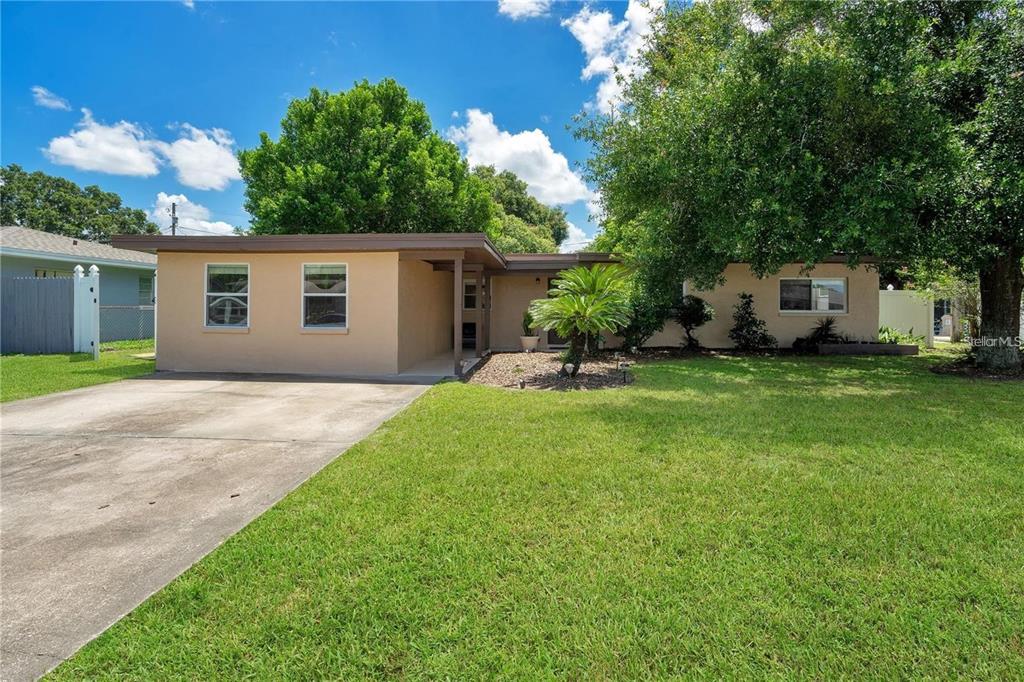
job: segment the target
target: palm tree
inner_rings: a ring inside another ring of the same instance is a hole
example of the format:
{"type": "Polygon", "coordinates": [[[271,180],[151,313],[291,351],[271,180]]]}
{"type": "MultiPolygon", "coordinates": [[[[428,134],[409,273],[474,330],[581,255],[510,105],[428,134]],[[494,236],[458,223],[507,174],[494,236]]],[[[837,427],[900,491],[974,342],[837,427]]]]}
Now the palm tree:
{"type": "Polygon", "coordinates": [[[589,268],[580,266],[562,272],[554,282],[548,298],[536,300],[531,303],[530,310],[536,325],[546,330],[553,330],[570,341],[566,361],[573,366],[568,375],[575,378],[582,362],[588,336],[594,336],[605,331],[614,333],[629,323],[629,309],[627,291],[628,272],[623,266],[616,264],[597,264],[589,268]]]}

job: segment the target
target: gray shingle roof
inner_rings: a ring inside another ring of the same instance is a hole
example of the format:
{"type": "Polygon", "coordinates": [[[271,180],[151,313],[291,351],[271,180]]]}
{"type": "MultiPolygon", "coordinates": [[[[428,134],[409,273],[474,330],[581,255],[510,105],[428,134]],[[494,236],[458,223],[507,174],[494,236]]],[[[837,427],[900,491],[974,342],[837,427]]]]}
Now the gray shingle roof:
{"type": "Polygon", "coordinates": [[[17,226],[0,226],[0,252],[11,251],[28,251],[40,254],[51,254],[55,256],[65,256],[90,260],[120,261],[127,264],[156,265],[157,257],[153,254],[137,251],[116,248],[108,245],[17,226]]]}

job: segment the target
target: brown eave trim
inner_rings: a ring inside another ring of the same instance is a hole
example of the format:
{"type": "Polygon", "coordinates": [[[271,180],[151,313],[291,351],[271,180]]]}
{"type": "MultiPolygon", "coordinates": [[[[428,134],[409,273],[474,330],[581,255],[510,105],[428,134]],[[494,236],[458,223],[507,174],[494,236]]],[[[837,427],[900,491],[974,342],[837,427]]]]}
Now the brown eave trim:
{"type": "Polygon", "coordinates": [[[272,253],[332,251],[348,251],[457,250],[480,249],[504,267],[506,260],[483,233],[433,233],[381,234],[364,234],[224,236],[116,235],[111,241],[117,248],[154,252],[203,252],[272,253]]]}

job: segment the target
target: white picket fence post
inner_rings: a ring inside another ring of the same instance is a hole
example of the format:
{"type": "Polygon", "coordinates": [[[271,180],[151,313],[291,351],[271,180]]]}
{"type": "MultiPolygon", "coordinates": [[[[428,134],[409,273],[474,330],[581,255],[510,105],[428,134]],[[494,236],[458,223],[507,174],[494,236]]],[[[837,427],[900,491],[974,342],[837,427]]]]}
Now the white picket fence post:
{"type": "Polygon", "coordinates": [[[73,342],[75,352],[92,353],[94,360],[99,360],[100,346],[99,293],[99,268],[95,265],[90,266],[88,278],[84,276],[84,270],[81,265],[76,265],[74,269],[74,309],[73,342]]]}

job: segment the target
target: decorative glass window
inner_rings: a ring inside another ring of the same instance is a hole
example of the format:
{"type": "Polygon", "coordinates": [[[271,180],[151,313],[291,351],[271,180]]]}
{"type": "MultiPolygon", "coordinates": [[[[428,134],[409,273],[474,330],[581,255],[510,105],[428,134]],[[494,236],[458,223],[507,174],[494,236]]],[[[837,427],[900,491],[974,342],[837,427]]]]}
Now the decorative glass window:
{"type": "Polygon", "coordinates": [[[138,277],[138,305],[147,306],[153,305],[153,278],[150,276],[146,277],[138,277]]]}
{"type": "Polygon", "coordinates": [[[205,292],[206,314],[206,326],[215,327],[247,327],[249,320],[249,264],[208,264],[206,268],[206,288],[205,292]]]}
{"type": "Polygon", "coordinates": [[[783,312],[845,313],[847,309],[846,279],[785,278],[780,280],[780,296],[779,309],[783,312]]]}
{"type": "Polygon", "coordinates": [[[464,309],[469,310],[475,309],[477,304],[477,289],[476,282],[472,281],[464,281],[464,309]]]}
{"type": "Polygon", "coordinates": [[[347,266],[343,264],[304,264],[303,269],[303,286],[302,299],[303,319],[302,326],[306,328],[347,328],[347,266]]]}

